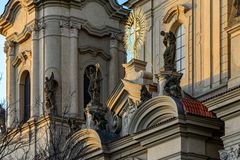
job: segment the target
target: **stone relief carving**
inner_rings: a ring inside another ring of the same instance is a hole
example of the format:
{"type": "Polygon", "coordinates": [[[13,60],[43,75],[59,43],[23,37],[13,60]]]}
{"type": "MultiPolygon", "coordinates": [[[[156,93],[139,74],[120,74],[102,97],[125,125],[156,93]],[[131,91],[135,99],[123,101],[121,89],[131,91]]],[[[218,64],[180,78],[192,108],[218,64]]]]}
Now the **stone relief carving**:
{"type": "Polygon", "coordinates": [[[220,159],[221,160],[236,160],[240,159],[240,144],[236,145],[232,147],[231,148],[231,149],[227,151],[225,150],[221,150],[219,151],[220,159]]]}
{"type": "Polygon", "coordinates": [[[46,108],[48,112],[49,113],[56,114],[55,97],[56,91],[58,86],[58,82],[54,79],[54,74],[53,71],[50,78],[46,77],[44,85],[44,89],[46,101],[45,106],[46,104],[46,108]]]}
{"type": "Polygon", "coordinates": [[[175,64],[176,48],[176,40],[175,35],[170,31],[171,32],[167,32],[161,31],[161,35],[165,38],[163,40],[163,44],[164,44],[166,48],[164,52],[164,70],[167,71],[171,71],[175,70],[175,64]]]}
{"type": "Polygon", "coordinates": [[[127,108],[122,117],[122,131],[123,135],[127,135],[128,133],[128,127],[133,116],[137,108],[137,107],[134,103],[132,99],[128,98],[128,104],[127,108]]]}
{"type": "Polygon", "coordinates": [[[34,22],[35,23],[31,25],[32,32],[33,31],[39,31],[46,28],[46,24],[44,20],[37,20],[34,22]]]}

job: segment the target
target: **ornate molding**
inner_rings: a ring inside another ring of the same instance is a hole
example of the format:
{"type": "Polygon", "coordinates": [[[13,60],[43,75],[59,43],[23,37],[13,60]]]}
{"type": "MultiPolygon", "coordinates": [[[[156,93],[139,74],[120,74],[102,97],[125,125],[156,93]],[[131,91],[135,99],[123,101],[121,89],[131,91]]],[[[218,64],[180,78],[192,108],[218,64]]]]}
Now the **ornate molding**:
{"type": "Polygon", "coordinates": [[[231,150],[226,151],[228,150],[219,150],[220,160],[238,160],[240,157],[240,144],[233,146],[229,149],[231,150]]]}
{"type": "Polygon", "coordinates": [[[12,64],[16,69],[23,61],[23,63],[27,62],[25,61],[30,58],[32,54],[31,51],[25,50],[27,51],[22,52],[16,56],[14,60],[13,59],[12,64]]]}
{"type": "Polygon", "coordinates": [[[168,24],[166,23],[170,23],[172,19],[176,16],[179,17],[180,14],[184,14],[188,11],[190,10],[190,9],[182,5],[178,5],[174,7],[173,7],[167,11],[167,12],[163,19],[163,23],[168,24]]]}
{"type": "Polygon", "coordinates": [[[111,56],[106,53],[102,50],[101,49],[93,48],[88,46],[86,47],[79,48],[79,53],[84,55],[85,54],[90,54],[94,57],[100,56],[101,57],[105,60],[109,61],[111,58],[111,56]]]}

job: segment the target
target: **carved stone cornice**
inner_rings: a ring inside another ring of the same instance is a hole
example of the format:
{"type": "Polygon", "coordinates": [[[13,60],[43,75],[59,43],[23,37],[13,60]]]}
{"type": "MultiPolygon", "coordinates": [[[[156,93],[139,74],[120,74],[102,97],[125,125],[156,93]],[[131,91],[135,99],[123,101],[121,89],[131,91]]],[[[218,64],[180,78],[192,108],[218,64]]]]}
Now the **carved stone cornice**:
{"type": "Polygon", "coordinates": [[[104,50],[99,49],[86,46],[87,47],[83,47],[79,48],[79,53],[82,54],[90,54],[94,57],[100,56],[101,57],[105,60],[109,61],[111,58],[112,57],[103,51],[104,50]]]}
{"type": "Polygon", "coordinates": [[[40,21],[33,21],[31,22],[26,25],[21,33],[18,33],[14,32],[11,36],[10,34],[7,38],[12,40],[15,41],[15,42],[20,44],[27,40],[27,39],[31,37],[33,31],[41,31],[39,30],[44,29],[45,25],[46,24],[40,23],[38,22],[40,21]]]}
{"type": "Polygon", "coordinates": [[[76,29],[81,29],[82,23],[77,22],[73,20],[60,20],[59,23],[59,27],[61,28],[76,29]]]}
{"type": "Polygon", "coordinates": [[[32,53],[30,53],[32,52],[27,50],[23,52],[22,52],[16,56],[14,60],[13,59],[12,64],[16,69],[23,61],[23,63],[27,62],[25,61],[30,58],[32,53]]]}
{"type": "Polygon", "coordinates": [[[10,27],[14,22],[16,18],[18,11],[22,8],[28,9],[27,10],[27,12],[31,12],[34,8],[34,5],[33,0],[23,0],[19,1],[15,0],[10,0],[7,4],[5,8],[4,12],[0,17],[0,32],[1,34],[6,35],[6,34],[5,30],[10,27]]]}

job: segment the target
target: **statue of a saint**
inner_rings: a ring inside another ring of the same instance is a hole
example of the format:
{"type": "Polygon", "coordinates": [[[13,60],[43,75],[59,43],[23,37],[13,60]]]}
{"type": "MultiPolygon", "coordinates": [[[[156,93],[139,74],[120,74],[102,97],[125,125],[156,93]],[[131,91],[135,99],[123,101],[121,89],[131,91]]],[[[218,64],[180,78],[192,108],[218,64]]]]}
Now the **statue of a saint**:
{"type": "Polygon", "coordinates": [[[86,74],[89,80],[88,92],[90,96],[91,100],[91,102],[89,103],[96,105],[100,104],[100,83],[102,79],[100,78],[99,73],[99,67],[100,67],[97,63],[96,65],[96,69],[94,66],[90,66],[86,71],[86,74]]]}
{"type": "Polygon", "coordinates": [[[54,74],[53,71],[50,78],[46,77],[46,79],[44,85],[44,89],[46,100],[46,108],[49,109],[51,109],[49,110],[55,112],[55,93],[58,86],[58,82],[54,79],[54,74]]]}
{"type": "Polygon", "coordinates": [[[236,17],[240,16],[240,0],[235,0],[233,4],[234,8],[237,10],[236,17]]]}
{"type": "Polygon", "coordinates": [[[163,44],[166,46],[166,50],[164,52],[164,67],[165,71],[174,71],[175,69],[175,64],[176,48],[176,40],[175,35],[170,31],[171,32],[167,32],[161,31],[161,35],[164,36],[163,44]]]}

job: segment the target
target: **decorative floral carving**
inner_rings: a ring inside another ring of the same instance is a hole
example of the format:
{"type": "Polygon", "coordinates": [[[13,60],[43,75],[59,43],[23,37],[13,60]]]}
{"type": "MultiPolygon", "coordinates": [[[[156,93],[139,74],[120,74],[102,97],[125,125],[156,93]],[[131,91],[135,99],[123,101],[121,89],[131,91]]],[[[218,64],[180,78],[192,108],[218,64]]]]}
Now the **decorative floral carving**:
{"type": "Polygon", "coordinates": [[[228,150],[221,150],[219,151],[220,159],[221,160],[238,160],[240,157],[240,144],[236,145],[232,147],[231,148],[231,149],[227,151],[228,150]]]}

